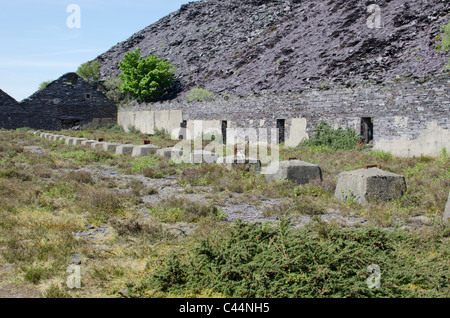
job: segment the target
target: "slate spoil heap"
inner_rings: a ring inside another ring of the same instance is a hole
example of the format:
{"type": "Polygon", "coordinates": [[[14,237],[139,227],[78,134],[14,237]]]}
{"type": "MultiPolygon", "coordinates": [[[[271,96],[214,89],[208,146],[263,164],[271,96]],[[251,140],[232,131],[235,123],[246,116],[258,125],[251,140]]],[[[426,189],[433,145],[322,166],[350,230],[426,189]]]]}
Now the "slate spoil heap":
{"type": "Polygon", "coordinates": [[[368,28],[367,21],[371,15],[367,8],[374,1],[345,0],[327,1],[277,0],[204,0],[190,3],[135,34],[98,57],[103,78],[119,75],[118,64],[126,52],[141,48],[144,56],[151,54],[170,60],[177,68],[177,75],[180,80],[180,98],[184,98],[186,93],[198,84],[217,94],[229,94],[244,95],[265,90],[281,91],[301,89],[308,86],[334,82],[349,85],[365,80],[381,81],[399,76],[412,76],[425,77],[441,71],[450,53],[436,50],[441,26],[448,23],[450,7],[449,1],[387,0],[375,2],[380,7],[381,28],[368,28]]]}

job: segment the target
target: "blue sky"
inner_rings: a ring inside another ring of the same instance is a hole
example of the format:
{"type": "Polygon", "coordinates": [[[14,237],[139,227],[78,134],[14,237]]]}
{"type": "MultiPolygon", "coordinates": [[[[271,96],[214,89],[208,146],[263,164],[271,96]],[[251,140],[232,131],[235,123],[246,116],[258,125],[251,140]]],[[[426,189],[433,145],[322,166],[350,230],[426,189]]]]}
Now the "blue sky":
{"type": "Polygon", "coordinates": [[[41,83],[48,80],[54,80],[68,72],[76,71],[79,65],[93,59],[119,42],[123,41],[136,32],[155,22],[161,18],[179,9],[182,4],[190,2],[186,0],[66,0],[19,0],[11,1],[1,0],[0,9],[0,37],[1,41],[0,60],[0,88],[19,101],[33,94],[41,83]],[[68,28],[67,20],[75,22],[72,18],[75,11],[66,12],[70,4],[78,5],[80,9],[80,28],[68,28]]]}

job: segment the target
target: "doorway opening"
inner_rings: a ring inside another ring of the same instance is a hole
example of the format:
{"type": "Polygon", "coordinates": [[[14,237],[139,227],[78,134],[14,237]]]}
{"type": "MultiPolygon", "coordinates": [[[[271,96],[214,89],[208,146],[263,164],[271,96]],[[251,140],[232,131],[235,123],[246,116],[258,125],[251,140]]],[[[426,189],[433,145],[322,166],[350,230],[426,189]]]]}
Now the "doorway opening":
{"type": "Polygon", "coordinates": [[[61,128],[64,130],[75,130],[80,129],[81,124],[81,120],[77,119],[62,119],[61,122],[61,128]]]}
{"type": "Polygon", "coordinates": [[[277,127],[279,134],[278,139],[279,139],[278,141],[280,144],[285,142],[285,119],[277,119],[277,127]]]}
{"type": "Polygon", "coordinates": [[[368,117],[364,117],[362,118],[361,119],[361,131],[360,133],[361,139],[364,144],[369,144],[372,140],[373,142],[373,118],[368,117]]]}
{"type": "Polygon", "coordinates": [[[227,140],[227,135],[226,137],[228,122],[226,121],[222,121],[221,124],[221,129],[223,144],[226,144],[227,140]]]}

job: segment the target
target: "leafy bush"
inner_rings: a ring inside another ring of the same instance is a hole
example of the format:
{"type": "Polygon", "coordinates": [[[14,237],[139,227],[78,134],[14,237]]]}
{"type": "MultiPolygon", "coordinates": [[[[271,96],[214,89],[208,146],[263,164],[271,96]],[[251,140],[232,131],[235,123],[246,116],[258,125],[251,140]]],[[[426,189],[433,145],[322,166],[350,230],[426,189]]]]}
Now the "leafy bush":
{"type": "Polygon", "coordinates": [[[313,138],[302,142],[300,145],[303,146],[324,147],[328,147],[332,150],[351,150],[355,148],[360,138],[352,129],[348,128],[344,130],[340,126],[338,129],[334,129],[326,122],[322,121],[316,128],[316,133],[313,138]]]}
{"type": "Polygon", "coordinates": [[[121,101],[124,97],[122,93],[121,86],[123,82],[119,77],[110,77],[103,82],[103,87],[106,91],[105,94],[108,98],[117,102],[121,101]]]}
{"type": "Polygon", "coordinates": [[[253,224],[235,223],[230,234],[215,240],[207,239],[201,241],[183,258],[181,252],[167,257],[162,266],[153,271],[148,278],[130,288],[131,296],[142,297],[150,292],[184,295],[200,294],[208,289],[226,296],[251,298],[318,297],[448,297],[450,293],[450,282],[448,272],[448,264],[436,260],[445,258],[449,251],[448,246],[438,238],[431,242],[425,242],[402,230],[389,231],[373,228],[341,229],[320,220],[305,228],[294,230],[284,219],[277,227],[259,223],[253,224]],[[380,288],[368,288],[369,273],[367,268],[373,264],[379,265],[382,273],[380,288]],[[430,256],[431,247],[436,254],[433,258],[425,257],[417,263],[412,255],[421,252],[430,256]]]}
{"type": "Polygon", "coordinates": [[[87,62],[80,65],[77,71],[77,74],[84,79],[91,85],[95,86],[98,82],[100,78],[100,63],[97,61],[93,61],[91,62],[87,62]]]}
{"type": "Polygon", "coordinates": [[[140,57],[141,50],[138,49],[133,52],[128,52],[119,64],[120,69],[123,73],[118,76],[123,82],[121,85],[122,93],[126,94],[130,93],[133,97],[143,101],[153,100],[161,97],[166,94],[175,82],[175,68],[169,61],[161,59],[154,55],[144,58],[140,57]]]}
{"type": "Polygon", "coordinates": [[[187,96],[187,102],[204,101],[214,101],[215,99],[215,95],[207,90],[203,88],[193,88],[189,93],[187,96]]]}

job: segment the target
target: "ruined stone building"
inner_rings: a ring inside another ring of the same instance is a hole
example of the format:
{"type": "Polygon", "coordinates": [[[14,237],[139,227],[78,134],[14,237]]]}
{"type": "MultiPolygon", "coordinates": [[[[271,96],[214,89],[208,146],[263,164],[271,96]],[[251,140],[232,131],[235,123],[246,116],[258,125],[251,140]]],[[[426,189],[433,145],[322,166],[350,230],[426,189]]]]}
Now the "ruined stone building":
{"type": "Polygon", "coordinates": [[[218,98],[214,101],[206,102],[190,102],[179,100],[145,104],[132,104],[119,110],[117,122],[126,129],[133,126],[150,135],[157,130],[165,129],[176,139],[187,130],[186,139],[196,139],[198,135],[215,129],[225,136],[229,128],[279,128],[279,141],[290,147],[295,147],[303,140],[312,137],[318,124],[324,120],[333,127],[352,128],[360,135],[363,142],[373,144],[374,149],[386,151],[399,156],[439,155],[444,148],[450,151],[450,77],[445,73],[433,77],[428,80],[407,78],[402,80],[380,83],[365,83],[352,87],[333,86],[328,88],[312,87],[302,91],[280,92],[269,92],[243,97],[218,98]],[[193,129],[196,123],[201,123],[201,131],[193,129]]]}
{"type": "Polygon", "coordinates": [[[21,105],[13,98],[6,93],[0,89],[0,128],[13,129],[17,128],[17,123],[19,122],[23,123],[25,121],[26,117],[24,110],[22,105],[21,105]]]}
{"type": "Polygon", "coordinates": [[[75,73],[67,73],[26,99],[19,103],[10,98],[2,98],[0,102],[0,128],[14,129],[21,127],[27,127],[46,130],[55,130],[66,129],[92,123],[103,123],[110,122],[115,123],[117,118],[117,108],[114,102],[107,98],[75,73]]]}

